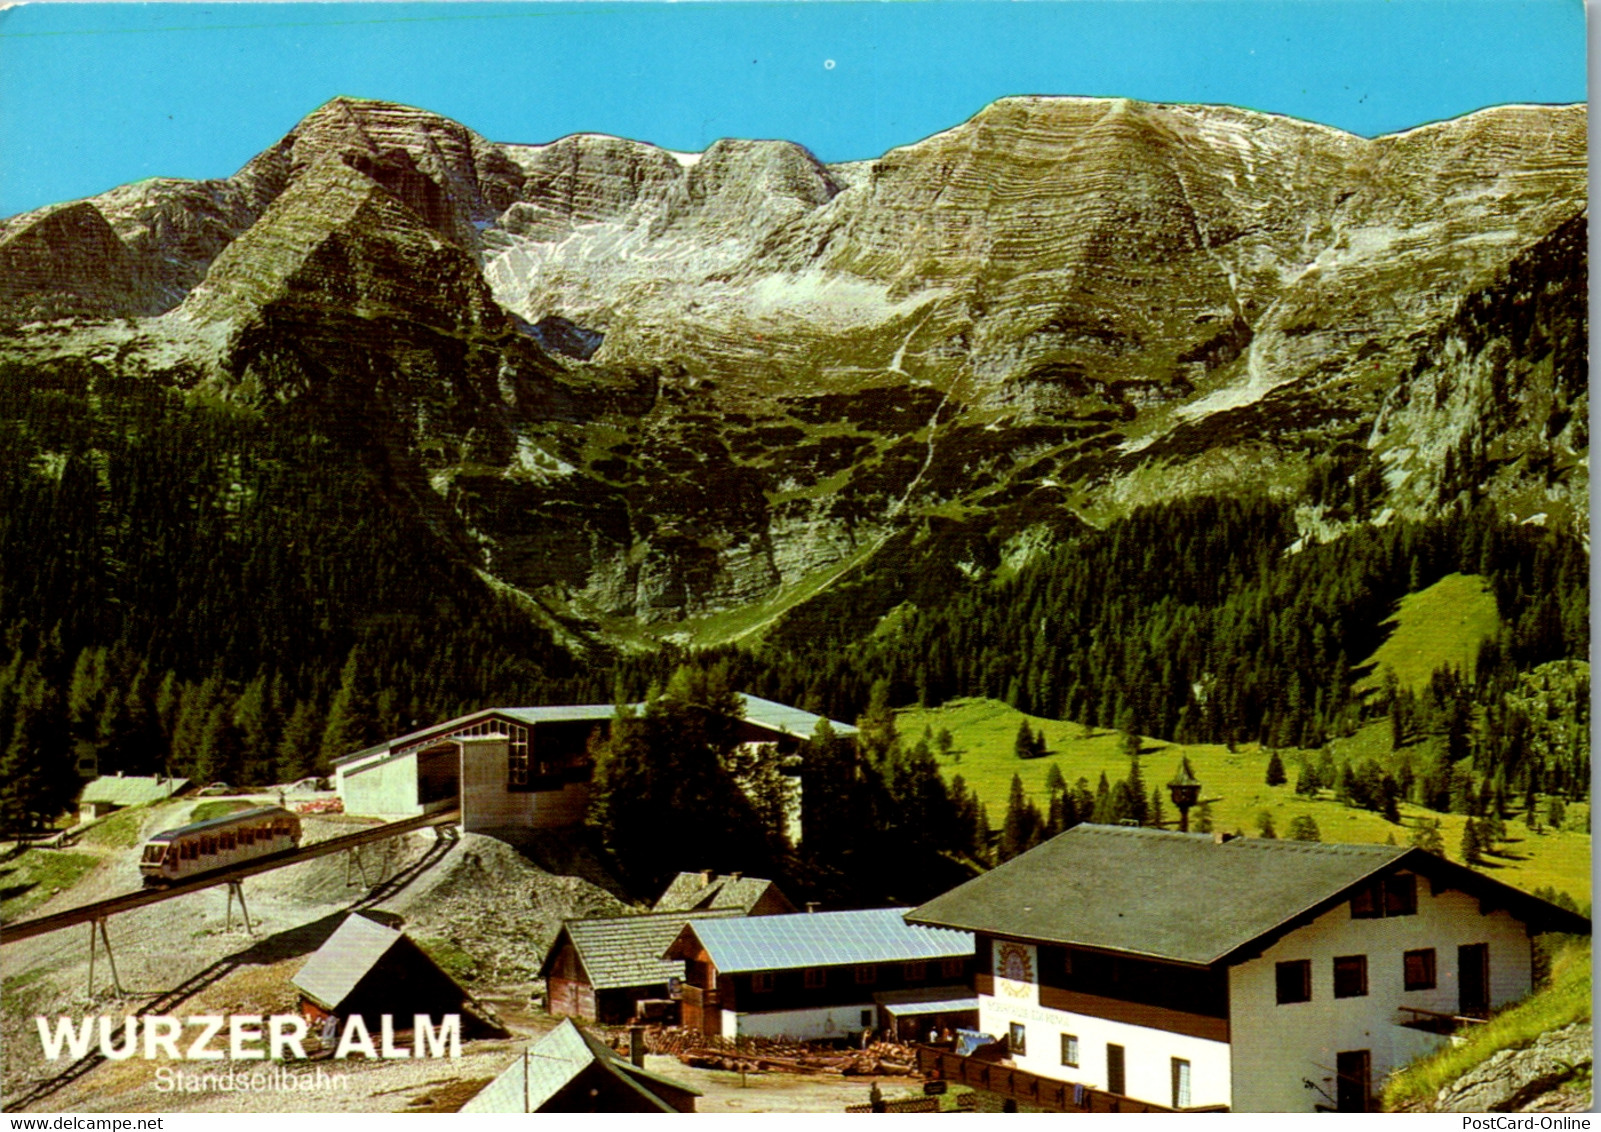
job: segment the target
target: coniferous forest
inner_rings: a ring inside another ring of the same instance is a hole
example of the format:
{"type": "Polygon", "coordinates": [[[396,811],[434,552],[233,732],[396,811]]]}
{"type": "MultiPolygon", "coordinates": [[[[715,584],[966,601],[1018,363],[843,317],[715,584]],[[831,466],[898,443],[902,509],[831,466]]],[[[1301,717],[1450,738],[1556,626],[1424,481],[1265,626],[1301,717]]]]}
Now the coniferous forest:
{"type": "MultiPolygon", "coordinates": [[[[1033,714],[1181,741],[1314,748],[1387,715],[1401,747],[1412,734],[1438,730],[1447,736],[1444,754],[1410,769],[1401,790],[1424,805],[1470,808],[1487,816],[1531,800],[1537,792],[1588,797],[1588,674],[1577,675],[1556,708],[1550,695],[1525,694],[1540,665],[1588,657],[1588,554],[1579,539],[1538,525],[1512,524],[1465,491],[1434,518],[1360,522],[1374,510],[1378,490],[1370,466],[1317,463],[1297,497],[1202,495],[1141,508],[1101,529],[1085,527],[1013,570],[966,574],[940,546],[884,554],[780,620],[757,645],[709,650],[695,658],[667,648],[646,655],[575,643],[522,595],[491,585],[376,455],[383,447],[340,431],[365,428],[360,418],[333,423],[294,404],[249,408],[97,370],[91,363],[0,375],[0,808],[11,826],[54,820],[76,789],[77,765],[91,755],[102,772],[171,773],[204,780],[260,785],[326,770],[330,758],[407,729],[495,703],[607,702],[665,687],[683,662],[718,667],[727,685],[867,726],[863,771],[829,775],[830,743],[820,740],[809,769],[808,824],[829,847],[788,866],[773,863],[798,847],[760,838],[750,854],[808,877],[808,891],[895,891],[901,862],[942,857],[980,863],[1095,813],[1096,801],[1065,785],[1032,834],[997,814],[998,851],[985,812],[960,785],[942,783],[928,751],[896,738],[889,712],[913,704],[987,695],[1033,714]],[[1359,668],[1398,600],[1453,572],[1485,577],[1493,588],[1501,625],[1471,672],[1440,671],[1422,692],[1389,685],[1360,693],[1359,668]],[[1301,502],[1342,509],[1350,529],[1326,544],[1299,542],[1293,509],[1301,502]],[[1556,713],[1570,742],[1537,741],[1556,713]]],[[[1384,805],[1383,785],[1365,785],[1362,771],[1343,788],[1353,805],[1384,805]]],[[[1150,815],[1147,786],[1120,783],[1130,816],[1150,815]]]]}

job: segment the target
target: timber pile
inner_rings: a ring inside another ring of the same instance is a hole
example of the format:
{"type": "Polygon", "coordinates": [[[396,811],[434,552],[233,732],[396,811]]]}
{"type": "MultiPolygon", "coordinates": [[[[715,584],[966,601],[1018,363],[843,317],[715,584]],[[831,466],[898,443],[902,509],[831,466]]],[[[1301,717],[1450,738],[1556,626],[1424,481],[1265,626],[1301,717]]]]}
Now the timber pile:
{"type": "Polygon", "coordinates": [[[863,1050],[842,1050],[804,1044],[769,1041],[759,1047],[729,1048],[724,1042],[716,1045],[697,1044],[678,1053],[678,1060],[691,1067],[751,1072],[784,1072],[800,1074],[836,1074],[844,1076],[903,1076],[916,1072],[915,1056],[906,1047],[886,1042],[875,1042],[863,1050]]]}
{"type": "MultiPolygon", "coordinates": [[[[899,1076],[916,1074],[916,1054],[910,1047],[887,1041],[875,1041],[864,1049],[843,1048],[836,1044],[813,1043],[761,1037],[721,1038],[672,1027],[646,1026],[643,1032],[646,1050],[653,1054],[673,1056],[689,1067],[750,1072],[784,1072],[802,1074],[837,1074],[845,1076],[899,1076]]],[[[625,1028],[608,1032],[608,1043],[622,1056],[627,1057],[628,1039],[625,1028]]]]}

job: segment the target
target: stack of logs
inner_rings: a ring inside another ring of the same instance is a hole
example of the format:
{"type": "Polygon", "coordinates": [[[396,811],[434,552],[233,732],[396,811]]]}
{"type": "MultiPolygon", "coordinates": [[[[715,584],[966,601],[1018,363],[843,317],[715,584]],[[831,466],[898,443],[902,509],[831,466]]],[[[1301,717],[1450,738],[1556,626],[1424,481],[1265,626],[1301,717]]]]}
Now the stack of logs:
{"type": "Polygon", "coordinates": [[[651,1028],[645,1032],[646,1046],[653,1053],[673,1055],[690,1067],[749,1072],[784,1072],[802,1074],[836,1074],[844,1076],[902,1076],[916,1073],[916,1055],[910,1047],[887,1041],[874,1041],[862,1050],[769,1038],[744,1037],[733,1041],[680,1030],[651,1028]]]}

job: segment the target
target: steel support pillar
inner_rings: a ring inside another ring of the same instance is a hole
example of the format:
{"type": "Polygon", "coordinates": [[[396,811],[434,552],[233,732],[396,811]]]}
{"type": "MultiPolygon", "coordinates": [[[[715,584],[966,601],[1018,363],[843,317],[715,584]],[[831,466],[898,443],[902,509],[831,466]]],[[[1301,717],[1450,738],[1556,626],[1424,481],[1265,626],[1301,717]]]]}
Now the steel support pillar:
{"type": "Polygon", "coordinates": [[[232,911],[233,903],[236,897],[240,906],[244,927],[247,933],[253,935],[255,930],[251,924],[242,888],[242,880],[229,880],[228,885],[228,896],[226,926],[226,930],[232,931],[232,911]]]}
{"type": "Polygon", "coordinates": [[[94,981],[97,947],[97,933],[105,952],[107,963],[111,972],[111,984],[117,995],[126,995],[116,968],[107,930],[105,917],[98,917],[89,922],[90,931],[89,936],[90,950],[88,980],[88,994],[92,1000],[94,992],[94,981]]]}

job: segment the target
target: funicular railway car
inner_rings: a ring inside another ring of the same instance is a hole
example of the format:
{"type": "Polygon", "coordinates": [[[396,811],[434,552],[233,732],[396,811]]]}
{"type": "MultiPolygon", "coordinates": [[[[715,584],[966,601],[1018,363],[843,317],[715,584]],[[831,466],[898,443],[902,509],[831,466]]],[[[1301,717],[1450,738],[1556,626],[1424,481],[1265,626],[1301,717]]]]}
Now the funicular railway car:
{"type": "Polygon", "coordinates": [[[275,805],[247,810],[157,833],[146,842],[140,865],[145,886],[155,886],[185,880],[298,847],[301,834],[300,819],[296,814],[275,805]]]}

